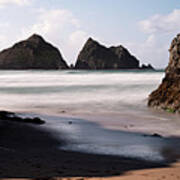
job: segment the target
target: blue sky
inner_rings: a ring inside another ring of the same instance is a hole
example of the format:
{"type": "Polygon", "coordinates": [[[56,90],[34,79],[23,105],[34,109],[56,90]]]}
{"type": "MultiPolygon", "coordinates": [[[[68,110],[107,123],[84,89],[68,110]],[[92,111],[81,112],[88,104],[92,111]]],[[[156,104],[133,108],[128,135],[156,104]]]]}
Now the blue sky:
{"type": "Polygon", "coordinates": [[[179,0],[153,0],[149,1],[145,0],[102,0],[104,1],[96,0],[22,0],[0,0],[0,48],[1,50],[10,46],[17,41],[28,38],[31,34],[36,33],[40,34],[48,41],[49,41],[59,48],[64,58],[69,64],[74,63],[80,50],[87,39],[90,36],[99,41],[106,46],[117,45],[121,44],[130,50],[130,52],[140,59],[141,63],[151,63],[158,68],[164,68],[168,62],[168,50],[171,41],[178,32],[180,33],[180,4],[179,0]]]}

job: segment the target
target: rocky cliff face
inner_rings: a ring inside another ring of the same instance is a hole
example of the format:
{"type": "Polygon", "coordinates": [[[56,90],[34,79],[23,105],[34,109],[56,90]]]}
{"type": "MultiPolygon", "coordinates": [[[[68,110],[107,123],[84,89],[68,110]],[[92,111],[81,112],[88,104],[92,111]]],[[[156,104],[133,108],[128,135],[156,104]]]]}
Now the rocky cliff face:
{"type": "Polygon", "coordinates": [[[180,114],[180,33],[172,42],[170,49],[170,58],[168,67],[166,69],[166,74],[164,79],[163,80],[163,81],[157,90],[153,92],[152,93],[149,97],[148,105],[151,107],[162,109],[164,109],[171,112],[179,112],[180,114]]]}
{"type": "Polygon", "coordinates": [[[75,69],[122,69],[138,69],[139,67],[139,62],[135,57],[130,54],[128,50],[123,47],[124,46],[112,47],[108,48],[100,44],[96,41],[91,38],[90,37],[81,51],[78,57],[77,61],[75,65],[75,69]]]}
{"type": "Polygon", "coordinates": [[[68,67],[66,63],[63,59],[58,49],[54,47],[50,44],[45,41],[41,36],[34,34],[28,39],[24,41],[22,41],[16,44],[12,47],[1,52],[0,53],[0,69],[67,69],[68,67]]]}

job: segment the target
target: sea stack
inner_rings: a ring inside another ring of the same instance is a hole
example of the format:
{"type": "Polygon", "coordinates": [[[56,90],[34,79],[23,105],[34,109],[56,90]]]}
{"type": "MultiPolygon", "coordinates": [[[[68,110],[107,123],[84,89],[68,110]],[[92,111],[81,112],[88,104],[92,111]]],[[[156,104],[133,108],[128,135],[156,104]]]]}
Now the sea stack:
{"type": "Polygon", "coordinates": [[[112,47],[108,48],[102,45],[96,41],[91,38],[89,38],[87,42],[85,44],[78,57],[75,65],[75,69],[79,69],[96,70],[116,69],[139,69],[139,60],[137,60],[134,56],[130,54],[128,50],[122,46],[112,47]]]}
{"type": "Polygon", "coordinates": [[[150,94],[148,104],[149,106],[154,108],[163,109],[170,112],[176,112],[180,113],[180,34],[178,34],[176,38],[172,41],[170,49],[169,48],[170,54],[170,58],[168,67],[166,69],[165,73],[165,77],[162,82],[158,89],[153,92],[150,94]]]}
{"type": "Polygon", "coordinates": [[[68,67],[66,63],[63,59],[59,50],[49,43],[45,41],[42,37],[36,34],[34,34],[26,40],[20,42],[15,44],[14,46],[1,52],[0,53],[0,69],[15,69],[19,70],[32,69],[43,69],[47,70],[54,69],[67,69],[68,67]]]}
{"type": "Polygon", "coordinates": [[[147,65],[143,64],[142,63],[141,69],[144,70],[155,70],[155,68],[150,64],[147,65]]]}

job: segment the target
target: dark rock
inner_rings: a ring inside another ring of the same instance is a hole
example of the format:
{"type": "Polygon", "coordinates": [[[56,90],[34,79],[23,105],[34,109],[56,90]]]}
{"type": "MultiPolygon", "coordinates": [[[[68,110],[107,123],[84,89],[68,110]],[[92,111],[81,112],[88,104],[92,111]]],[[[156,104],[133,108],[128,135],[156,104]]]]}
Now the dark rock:
{"type": "Polygon", "coordinates": [[[162,109],[172,113],[179,112],[180,114],[180,33],[172,42],[170,49],[170,58],[168,67],[166,68],[166,72],[165,77],[162,82],[158,89],[151,93],[149,97],[148,104],[148,106],[159,109],[162,109]]]}
{"type": "Polygon", "coordinates": [[[142,63],[141,69],[144,70],[155,70],[155,68],[150,64],[147,65],[143,64],[142,63]]]}
{"type": "Polygon", "coordinates": [[[35,34],[28,38],[28,39],[15,44],[14,46],[1,52],[0,53],[0,69],[20,69],[18,70],[25,69],[67,69],[68,67],[66,63],[63,59],[58,49],[53,46],[45,41],[41,36],[35,34]]]}
{"type": "Polygon", "coordinates": [[[139,62],[135,57],[130,54],[128,50],[123,47],[124,46],[112,47],[108,48],[100,44],[96,41],[91,38],[88,39],[88,40],[81,51],[78,57],[77,61],[75,65],[75,69],[86,69],[90,70],[113,69],[139,69],[139,62]]]}
{"type": "Polygon", "coordinates": [[[159,134],[156,133],[151,136],[153,137],[161,138],[163,137],[159,134]]]}
{"type": "Polygon", "coordinates": [[[150,137],[161,138],[163,137],[159,134],[155,133],[151,135],[146,135],[146,134],[142,136],[146,137],[150,137]]]}
{"type": "Polygon", "coordinates": [[[74,65],[72,63],[70,66],[70,69],[74,69],[74,65]]]}
{"type": "Polygon", "coordinates": [[[0,119],[3,119],[13,117],[15,116],[15,113],[6,111],[0,111],[0,119]]]}
{"type": "Polygon", "coordinates": [[[0,111],[0,120],[10,121],[17,122],[30,123],[34,124],[38,124],[40,125],[45,123],[45,121],[40,119],[40,118],[37,117],[33,118],[23,118],[16,115],[15,113],[6,111],[0,111]]]}
{"type": "MultiPolygon", "coordinates": [[[[118,57],[117,64],[118,68],[127,69],[138,69],[139,67],[139,62],[135,57],[131,55],[127,49],[120,45],[121,46],[114,47],[110,47],[110,50],[118,57]]],[[[117,67],[115,66],[117,65],[113,66],[113,67],[117,67]]]]}

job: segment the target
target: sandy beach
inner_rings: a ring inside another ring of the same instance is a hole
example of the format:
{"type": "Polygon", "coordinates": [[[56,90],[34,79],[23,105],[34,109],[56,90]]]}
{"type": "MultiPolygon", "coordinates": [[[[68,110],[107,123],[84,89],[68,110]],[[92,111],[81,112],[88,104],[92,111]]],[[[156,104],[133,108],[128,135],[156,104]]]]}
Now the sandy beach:
{"type": "Polygon", "coordinates": [[[164,168],[160,168],[154,169],[131,171],[124,174],[124,175],[112,177],[102,178],[82,178],[84,177],[74,178],[55,178],[58,180],[166,180],[164,179],[171,180],[179,180],[180,178],[180,163],[177,163],[170,166],[171,167],[164,168]]]}
{"type": "MultiPolygon", "coordinates": [[[[170,166],[171,167],[164,168],[150,169],[146,170],[142,170],[132,171],[128,172],[121,176],[110,177],[106,178],[81,178],[84,180],[119,180],[166,180],[164,179],[171,180],[179,180],[180,178],[180,163],[177,163],[170,166]]],[[[70,180],[78,180],[78,178],[73,178],[70,180]]],[[[66,180],[68,179],[63,179],[66,180]]]]}
{"type": "Polygon", "coordinates": [[[125,174],[130,171],[146,169],[162,167],[166,167],[167,164],[154,163],[142,160],[127,158],[116,156],[91,154],[74,152],[58,150],[60,149],[56,148],[66,142],[63,141],[63,135],[61,141],[55,138],[49,133],[38,128],[38,126],[31,125],[27,125],[22,123],[4,122],[0,121],[0,155],[1,159],[0,164],[0,178],[27,178],[60,177],[106,177],[117,176],[125,174]]]}
{"type": "Polygon", "coordinates": [[[143,0],[136,1],[126,0],[110,1],[106,0],[102,1],[93,0],[89,1],[75,0],[0,0],[0,180],[180,180],[180,31],[180,4],[178,0],[153,0],[149,1],[143,0]]]}
{"type": "Polygon", "coordinates": [[[169,167],[165,168],[161,168],[153,169],[143,170],[131,171],[124,174],[124,175],[112,177],[102,178],[85,178],[81,177],[77,178],[55,178],[53,179],[60,180],[166,180],[164,179],[171,180],[179,180],[180,178],[180,163],[175,163],[177,164],[174,164],[169,167]]]}
{"type": "MultiPolygon", "coordinates": [[[[180,178],[180,163],[178,163],[171,166],[172,167],[164,168],[154,169],[135,171],[131,171],[124,174],[124,175],[112,177],[102,178],[88,178],[84,177],[68,178],[49,178],[49,180],[135,180],[133,179],[142,180],[165,180],[163,179],[172,180],[179,180],[180,178]]],[[[22,179],[20,180],[34,180],[32,179],[20,178],[22,179]]],[[[0,178],[3,180],[9,180],[6,178],[0,178]]],[[[19,180],[14,178],[12,179],[11,177],[11,180],[19,180]]],[[[46,179],[48,179],[47,177],[46,179]]]]}

